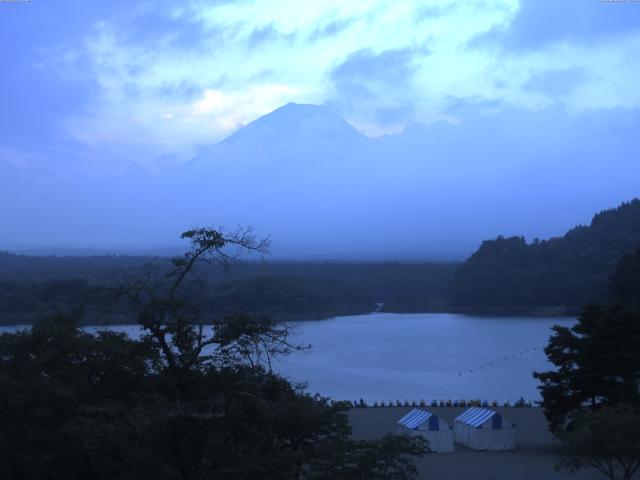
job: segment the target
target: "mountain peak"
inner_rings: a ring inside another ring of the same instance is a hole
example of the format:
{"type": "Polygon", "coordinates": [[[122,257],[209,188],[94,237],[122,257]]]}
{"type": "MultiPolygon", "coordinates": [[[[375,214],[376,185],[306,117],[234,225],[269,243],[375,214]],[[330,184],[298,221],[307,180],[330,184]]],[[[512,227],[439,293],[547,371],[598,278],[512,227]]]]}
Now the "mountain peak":
{"type": "Polygon", "coordinates": [[[298,141],[305,139],[309,140],[316,139],[332,142],[349,143],[363,139],[363,135],[339,116],[332,112],[324,106],[311,104],[301,104],[290,102],[251,122],[222,141],[233,145],[244,144],[254,144],[269,145],[287,143],[298,141]]]}

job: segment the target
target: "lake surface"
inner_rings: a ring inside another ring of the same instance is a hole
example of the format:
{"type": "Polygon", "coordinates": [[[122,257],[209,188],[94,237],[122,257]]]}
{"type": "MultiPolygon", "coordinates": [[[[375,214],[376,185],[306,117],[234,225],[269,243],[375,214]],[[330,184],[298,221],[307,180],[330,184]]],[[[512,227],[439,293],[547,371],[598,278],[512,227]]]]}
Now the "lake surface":
{"type": "Polygon", "coordinates": [[[339,399],[355,400],[362,397],[370,403],[374,401],[435,399],[478,398],[492,401],[517,400],[520,396],[532,400],[538,400],[537,381],[531,376],[534,370],[542,371],[551,368],[543,351],[555,324],[570,326],[576,321],[570,318],[493,317],[446,314],[408,314],[375,313],[367,315],[341,317],[315,322],[292,322],[299,329],[296,338],[301,343],[311,343],[313,347],[310,353],[296,354],[280,362],[277,367],[278,371],[292,380],[308,381],[308,390],[339,399]]]}
{"type": "MultiPolygon", "coordinates": [[[[319,321],[290,322],[295,331],[292,341],[313,346],[310,351],[291,355],[276,362],[273,368],[294,382],[308,382],[308,391],[341,400],[364,399],[368,402],[396,400],[470,399],[474,398],[512,402],[520,398],[538,400],[537,382],[532,376],[533,371],[543,371],[551,368],[543,352],[554,325],[572,326],[576,320],[569,318],[497,317],[444,314],[409,314],[373,313],[366,315],[348,316],[319,321]]],[[[133,337],[139,336],[140,328],[133,326],[117,326],[114,330],[125,331],[133,337]]],[[[0,331],[14,330],[18,327],[3,327],[0,331]]],[[[89,327],[93,331],[100,327],[89,327]]]]}

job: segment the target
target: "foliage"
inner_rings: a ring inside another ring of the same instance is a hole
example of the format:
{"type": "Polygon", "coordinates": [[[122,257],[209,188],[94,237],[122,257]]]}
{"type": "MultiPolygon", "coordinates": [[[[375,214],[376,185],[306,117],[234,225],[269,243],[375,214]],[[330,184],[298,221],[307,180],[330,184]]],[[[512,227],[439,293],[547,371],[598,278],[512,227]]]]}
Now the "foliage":
{"type": "MultiPolygon", "coordinates": [[[[271,317],[278,320],[294,320],[317,319],[340,315],[367,313],[373,310],[375,302],[384,302],[383,311],[420,312],[443,309],[448,295],[448,285],[457,264],[415,263],[330,263],[308,262],[264,262],[245,261],[236,263],[231,271],[226,273],[214,265],[198,264],[197,277],[206,282],[205,289],[197,280],[184,283],[182,292],[198,310],[207,323],[240,313],[271,317]]],[[[111,295],[97,291],[94,287],[112,281],[114,271],[133,276],[151,261],[157,269],[168,271],[173,266],[168,259],[136,257],[32,257],[6,254],[0,257],[0,323],[32,323],[35,319],[60,311],[76,313],[79,305],[83,305],[82,322],[97,324],[123,323],[129,311],[129,304],[123,301],[114,303],[111,295]]]]}
{"type": "Polygon", "coordinates": [[[533,374],[543,383],[540,387],[546,416],[553,428],[561,428],[586,409],[592,409],[602,404],[640,403],[640,393],[637,388],[640,383],[640,248],[633,254],[625,255],[620,261],[610,281],[609,301],[606,307],[592,305],[585,307],[577,324],[571,328],[554,326],[554,332],[545,351],[550,361],[556,366],[556,370],[533,374]]]}
{"type": "Polygon", "coordinates": [[[619,407],[606,407],[598,410],[586,412],[580,416],[571,429],[560,434],[560,438],[563,444],[563,459],[560,467],[573,472],[586,467],[591,467],[596,469],[611,480],[630,480],[640,467],[640,410],[636,405],[630,408],[621,406],[619,407]]]}
{"type": "Polygon", "coordinates": [[[451,286],[452,304],[457,307],[473,307],[516,308],[548,306],[576,307],[587,303],[604,301],[606,296],[607,279],[624,253],[640,246],[640,200],[636,199],[611,210],[607,210],[595,215],[590,225],[576,227],[562,237],[528,244],[523,237],[500,238],[483,242],[480,247],[455,273],[451,286]]]}
{"type": "Polygon", "coordinates": [[[10,480],[53,479],[253,479],[349,479],[416,478],[413,456],[425,453],[427,445],[421,440],[391,437],[376,441],[352,441],[346,413],[347,405],[308,395],[271,371],[269,362],[274,355],[286,354],[301,348],[288,342],[286,328],[265,318],[236,315],[205,329],[196,308],[189,304],[183,290],[201,262],[219,262],[226,266],[237,255],[224,249],[229,246],[243,250],[261,250],[264,244],[243,233],[226,236],[222,231],[194,230],[184,235],[192,241],[192,249],[183,257],[174,259],[172,269],[147,267],[142,277],[122,276],[107,291],[129,301],[146,333],[139,342],[113,332],[88,333],[78,328],[74,319],[64,315],[37,324],[29,331],[0,335],[0,477],[10,480]]]}
{"type": "Polygon", "coordinates": [[[542,405],[551,429],[566,447],[565,460],[560,466],[574,470],[586,466],[595,467],[611,479],[630,477],[640,464],[640,248],[635,253],[626,255],[621,259],[610,280],[609,299],[606,306],[586,306],[576,326],[571,328],[557,327],[545,351],[550,361],[556,366],[555,370],[534,374],[541,382],[542,405]]]}
{"type": "Polygon", "coordinates": [[[418,471],[411,457],[425,454],[428,450],[428,442],[421,437],[414,437],[403,435],[387,435],[376,441],[367,440],[342,442],[322,442],[321,449],[313,462],[306,466],[303,477],[309,480],[358,480],[381,479],[408,480],[416,478],[418,471]]]}

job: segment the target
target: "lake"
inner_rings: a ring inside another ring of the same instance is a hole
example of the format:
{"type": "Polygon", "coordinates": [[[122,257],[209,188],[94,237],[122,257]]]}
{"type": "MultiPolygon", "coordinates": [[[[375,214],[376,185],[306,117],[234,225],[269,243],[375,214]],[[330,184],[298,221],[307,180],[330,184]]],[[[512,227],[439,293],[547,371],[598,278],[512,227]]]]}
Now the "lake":
{"type": "MultiPolygon", "coordinates": [[[[295,331],[293,341],[302,344],[311,344],[313,349],[283,358],[274,364],[274,369],[294,382],[307,382],[309,391],[341,400],[356,400],[362,398],[368,402],[398,400],[469,399],[473,398],[512,402],[521,397],[534,401],[540,398],[532,372],[551,368],[543,352],[554,324],[570,326],[576,322],[573,318],[495,317],[432,313],[416,314],[373,313],[365,315],[339,317],[318,321],[290,322],[295,331]]],[[[139,335],[139,328],[134,326],[116,326],[114,330],[125,331],[135,338],[139,335]]],[[[0,331],[11,331],[18,327],[2,327],[0,331]]]]}

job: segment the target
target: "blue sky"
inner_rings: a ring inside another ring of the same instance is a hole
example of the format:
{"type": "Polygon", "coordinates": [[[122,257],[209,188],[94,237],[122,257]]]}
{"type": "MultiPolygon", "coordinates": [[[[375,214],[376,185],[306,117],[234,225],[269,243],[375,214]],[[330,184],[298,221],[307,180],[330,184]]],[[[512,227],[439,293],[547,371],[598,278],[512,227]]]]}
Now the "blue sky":
{"type": "Polygon", "coordinates": [[[102,2],[33,0],[0,4],[2,122],[0,130],[0,159],[19,163],[54,158],[64,162],[119,165],[133,162],[152,167],[191,158],[198,146],[221,140],[240,126],[288,102],[325,104],[369,136],[402,131],[408,125],[441,121],[460,122],[459,105],[488,110],[522,108],[534,112],[550,106],[560,106],[572,115],[594,110],[637,109],[640,105],[640,61],[640,5],[633,2],[604,2],[599,0],[387,1],[310,1],[302,9],[298,1],[162,1],[146,2],[124,1],[102,2]]]}

